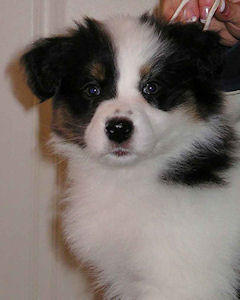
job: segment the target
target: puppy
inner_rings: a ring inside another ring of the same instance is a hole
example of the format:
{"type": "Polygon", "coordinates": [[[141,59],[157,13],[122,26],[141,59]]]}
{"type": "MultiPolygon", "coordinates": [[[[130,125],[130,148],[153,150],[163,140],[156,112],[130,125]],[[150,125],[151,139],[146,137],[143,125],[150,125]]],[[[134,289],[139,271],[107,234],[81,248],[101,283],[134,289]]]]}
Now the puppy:
{"type": "Polygon", "coordinates": [[[63,219],[66,238],[73,252],[85,263],[95,268],[97,275],[97,284],[105,288],[105,299],[138,300],[232,300],[237,298],[238,275],[240,247],[240,224],[239,171],[237,159],[237,139],[235,131],[225,111],[224,101],[218,87],[222,64],[222,56],[218,35],[212,32],[202,32],[198,25],[164,24],[150,16],[139,17],[114,17],[102,22],[91,19],[87,19],[68,35],[41,39],[21,59],[26,68],[29,85],[41,101],[53,97],[52,140],[58,152],[68,157],[70,186],[66,200],[68,204],[63,219]]]}

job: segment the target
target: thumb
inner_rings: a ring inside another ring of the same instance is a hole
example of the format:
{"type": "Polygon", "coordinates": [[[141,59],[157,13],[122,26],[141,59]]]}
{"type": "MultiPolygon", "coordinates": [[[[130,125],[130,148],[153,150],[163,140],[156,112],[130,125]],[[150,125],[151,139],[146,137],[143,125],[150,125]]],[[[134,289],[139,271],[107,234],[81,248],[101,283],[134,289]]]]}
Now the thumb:
{"type": "Polygon", "coordinates": [[[220,21],[225,22],[226,27],[231,35],[237,39],[239,39],[240,37],[240,0],[230,0],[225,2],[225,9],[221,12],[218,10],[215,15],[216,18],[220,21]]]}
{"type": "Polygon", "coordinates": [[[222,2],[224,3],[225,2],[224,6],[225,6],[223,11],[218,10],[215,15],[218,20],[225,22],[229,22],[240,26],[240,0],[231,0],[227,1],[222,2]]]}

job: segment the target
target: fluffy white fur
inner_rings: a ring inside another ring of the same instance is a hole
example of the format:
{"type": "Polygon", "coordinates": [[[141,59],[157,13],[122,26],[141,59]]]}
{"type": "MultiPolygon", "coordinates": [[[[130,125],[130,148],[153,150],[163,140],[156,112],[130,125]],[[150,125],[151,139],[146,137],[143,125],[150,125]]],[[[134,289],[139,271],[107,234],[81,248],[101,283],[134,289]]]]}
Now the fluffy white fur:
{"type": "Polygon", "coordinates": [[[105,299],[138,300],[234,300],[235,296],[236,273],[240,251],[240,223],[239,168],[234,168],[229,175],[232,184],[225,188],[205,187],[192,188],[161,183],[159,177],[168,157],[174,154],[176,158],[183,149],[189,149],[193,139],[211,139],[218,127],[219,117],[211,118],[207,123],[196,119],[183,107],[171,112],[164,112],[150,106],[139,93],[136,86],[139,79],[139,68],[155,55],[157,44],[153,35],[147,25],[143,27],[137,26],[135,18],[122,21],[122,19],[105,22],[114,38],[118,53],[117,59],[120,71],[117,98],[103,102],[98,108],[87,129],[85,137],[87,148],[81,151],[77,145],[67,144],[57,137],[53,138],[56,148],[69,158],[69,174],[71,185],[67,199],[68,203],[64,218],[64,225],[66,237],[74,252],[84,262],[94,266],[99,272],[98,276],[99,284],[106,287],[105,299]],[[104,131],[106,121],[117,115],[127,117],[133,121],[135,128],[129,149],[129,155],[118,157],[112,153],[112,148],[104,131]],[[122,29],[117,35],[113,28],[122,29]],[[136,57],[131,53],[138,50],[136,57]]]}
{"type": "MultiPolygon", "coordinates": [[[[232,285],[237,277],[233,269],[238,266],[240,217],[239,180],[240,171],[235,170],[231,185],[227,188],[221,189],[210,188],[206,190],[199,188],[191,189],[182,187],[166,186],[157,181],[159,168],[158,159],[149,159],[142,161],[137,164],[123,167],[105,166],[92,160],[86,153],[77,153],[70,161],[69,172],[72,183],[68,200],[69,202],[64,218],[66,236],[75,254],[86,262],[101,270],[99,284],[109,287],[105,299],[110,299],[117,294],[122,299],[136,299],[153,300],[182,299],[227,300],[234,299],[234,290],[232,285]]],[[[74,156],[73,146],[71,150],[74,156]]]]}

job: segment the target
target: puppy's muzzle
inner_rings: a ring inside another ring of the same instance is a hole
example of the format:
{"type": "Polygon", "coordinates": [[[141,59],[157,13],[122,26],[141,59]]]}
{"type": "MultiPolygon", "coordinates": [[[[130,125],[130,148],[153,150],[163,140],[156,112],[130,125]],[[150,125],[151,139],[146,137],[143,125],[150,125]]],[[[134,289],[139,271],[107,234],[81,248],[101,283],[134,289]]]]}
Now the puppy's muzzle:
{"type": "Polygon", "coordinates": [[[111,119],[106,122],[105,131],[106,134],[109,140],[115,143],[120,144],[130,139],[132,135],[134,130],[134,126],[132,121],[126,118],[122,118],[116,117],[111,119]]]}

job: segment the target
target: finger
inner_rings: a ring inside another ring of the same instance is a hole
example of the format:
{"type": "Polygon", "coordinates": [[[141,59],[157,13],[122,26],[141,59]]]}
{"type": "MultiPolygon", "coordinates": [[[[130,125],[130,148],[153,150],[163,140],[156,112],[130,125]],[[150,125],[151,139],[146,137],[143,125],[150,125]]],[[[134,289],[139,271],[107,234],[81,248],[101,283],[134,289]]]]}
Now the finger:
{"type": "Polygon", "coordinates": [[[217,31],[221,38],[221,44],[225,45],[226,46],[233,46],[235,43],[236,45],[237,40],[229,31],[226,26],[226,23],[220,21],[215,18],[213,18],[209,28],[209,30],[217,31]]]}
{"type": "Polygon", "coordinates": [[[232,23],[225,23],[227,28],[230,34],[231,33],[238,41],[240,38],[240,26],[236,25],[232,23]]]}
{"type": "MultiPolygon", "coordinates": [[[[184,7],[180,12],[178,16],[173,20],[176,21],[187,22],[196,21],[199,17],[199,13],[197,0],[190,0],[184,7]]],[[[157,14],[163,17],[168,21],[170,21],[171,20],[182,1],[180,0],[162,0],[160,8],[157,14]]]]}
{"type": "Polygon", "coordinates": [[[160,3],[160,8],[159,6],[158,12],[159,16],[163,17],[168,21],[170,21],[171,18],[178,7],[180,5],[181,1],[182,0],[162,0],[160,3]]]}
{"type": "Polygon", "coordinates": [[[182,22],[187,23],[192,22],[196,22],[199,18],[199,11],[198,4],[197,0],[191,0],[186,4],[181,13],[179,16],[179,20],[182,22]]]}
{"type": "Polygon", "coordinates": [[[239,39],[240,37],[240,0],[233,0],[230,2],[231,1],[226,1],[224,11],[222,12],[217,11],[215,15],[217,19],[223,22],[225,22],[227,29],[228,30],[230,34],[232,34],[234,38],[239,39]]]}
{"type": "MultiPolygon", "coordinates": [[[[199,4],[200,20],[202,23],[206,23],[207,18],[209,13],[215,2],[215,0],[199,0],[199,4]]],[[[224,11],[225,7],[225,0],[221,0],[217,11],[222,12],[224,11]]]]}
{"type": "Polygon", "coordinates": [[[233,2],[233,0],[231,1],[225,1],[225,7],[223,11],[222,12],[218,10],[215,15],[216,18],[221,21],[225,22],[229,22],[235,24],[235,25],[240,27],[240,1],[236,2],[233,2]]]}

